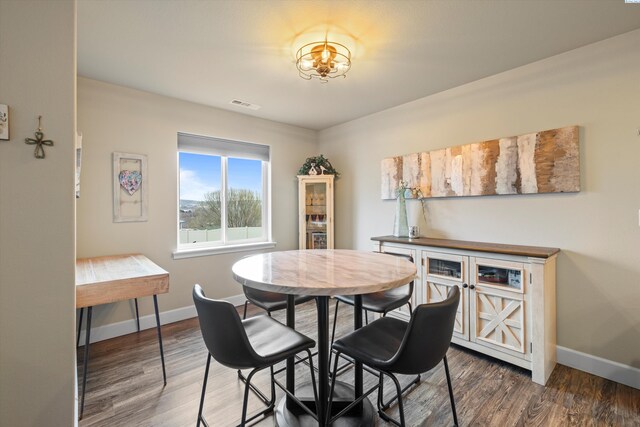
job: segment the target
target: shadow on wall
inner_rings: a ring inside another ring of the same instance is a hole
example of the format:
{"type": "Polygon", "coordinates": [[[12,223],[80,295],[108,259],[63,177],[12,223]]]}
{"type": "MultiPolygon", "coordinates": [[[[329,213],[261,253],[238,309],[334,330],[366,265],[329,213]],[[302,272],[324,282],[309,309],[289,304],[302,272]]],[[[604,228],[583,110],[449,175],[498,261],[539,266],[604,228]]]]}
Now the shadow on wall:
{"type": "Polygon", "coordinates": [[[558,344],[585,353],[625,364],[640,369],[640,319],[637,314],[637,303],[640,299],[640,288],[631,285],[629,281],[637,280],[637,273],[623,265],[571,251],[561,251],[558,260],[557,287],[558,307],[562,307],[563,313],[558,312],[558,344]],[[580,304],[572,303],[580,298],[580,304]],[[625,282],[627,286],[618,286],[625,282]],[[602,337],[608,337],[605,343],[602,337]],[[612,272],[616,275],[605,274],[612,272]]]}

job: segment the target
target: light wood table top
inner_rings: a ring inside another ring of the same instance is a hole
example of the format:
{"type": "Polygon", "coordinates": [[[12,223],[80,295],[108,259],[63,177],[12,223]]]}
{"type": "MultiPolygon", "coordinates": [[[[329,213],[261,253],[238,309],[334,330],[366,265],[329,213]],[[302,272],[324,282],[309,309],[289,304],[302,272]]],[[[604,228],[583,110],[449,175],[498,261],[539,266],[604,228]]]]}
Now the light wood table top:
{"type": "Polygon", "coordinates": [[[123,255],[106,256],[80,259],[76,259],[76,308],[86,307],[165,293],[169,292],[169,273],[158,266],[142,254],[127,254],[123,255]]]}
{"type": "Polygon", "coordinates": [[[295,250],[267,253],[250,256],[235,263],[232,269],[234,278],[243,285],[263,290],[288,294],[323,296],[364,294],[386,290],[400,286],[410,282],[416,277],[416,265],[404,258],[377,253],[351,250],[295,250]]]}

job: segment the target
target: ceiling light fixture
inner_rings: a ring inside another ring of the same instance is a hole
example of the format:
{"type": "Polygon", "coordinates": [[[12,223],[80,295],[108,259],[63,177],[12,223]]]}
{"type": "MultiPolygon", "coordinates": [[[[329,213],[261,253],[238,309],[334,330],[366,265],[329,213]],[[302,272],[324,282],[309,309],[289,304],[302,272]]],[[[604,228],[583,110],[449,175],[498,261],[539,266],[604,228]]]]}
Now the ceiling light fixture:
{"type": "Polygon", "coordinates": [[[296,54],[296,66],[299,72],[300,77],[309,80],[316,78],[324,83],[328,82],[328,78],[345,77],[351,66],[351,53],[349,49],[342,44],[325,40],[321,42],[315,42],[306,44],[299,49],[296,54]]]}

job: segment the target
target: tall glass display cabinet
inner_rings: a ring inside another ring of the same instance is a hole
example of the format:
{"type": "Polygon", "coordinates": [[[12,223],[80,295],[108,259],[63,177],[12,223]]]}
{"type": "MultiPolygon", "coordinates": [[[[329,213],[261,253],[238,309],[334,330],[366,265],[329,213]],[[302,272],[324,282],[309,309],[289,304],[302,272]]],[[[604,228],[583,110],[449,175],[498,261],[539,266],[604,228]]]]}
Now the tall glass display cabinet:
{"type": "Polygon", "coordinates": [[[299,249],[334,249],[334,195],[333,191],[334,181],[334,175],[298,175],[299,218],[299,249]]]}

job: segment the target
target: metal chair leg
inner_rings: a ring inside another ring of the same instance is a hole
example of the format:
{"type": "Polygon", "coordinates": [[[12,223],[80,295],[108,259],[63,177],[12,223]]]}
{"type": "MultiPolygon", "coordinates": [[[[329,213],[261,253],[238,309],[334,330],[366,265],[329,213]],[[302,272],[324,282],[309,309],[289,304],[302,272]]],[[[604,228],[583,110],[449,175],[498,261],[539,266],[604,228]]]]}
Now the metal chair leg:
{"type": "MultiPolygon", "coordinates": [[[[379,414],[381,418],[388,422],[390,422],[401,427],[405,427],[404,411],[403,406],[402,396],[402,392],[399,381],[397,379],[394,375],[387,372],[385,372],[386,375],[391,378],[394,383],[396,387],[397,396],[400,419],[400,422],[394,419],[389,416],[383,411],[379,409],[379,414]]],[[[381,378],[383,374],[381,371],[381,378]]],[[[383,381],[382,379],[379,381],[383,381]]]]}
{"type": "MultiPolygon", "coordinates": [[[[249,391],[252,387],[251,382],[253,375],[265,368],[256,368],[251,371],[247,377],[247,381],[245,385],[242,416],[241,421],[238,427],[243,427],[254,420],[267,414],[273,411],[275,404],[275,389],[272,384],[272,392],[271,399],[266,403],[268,407],[264,410],[259,412],[247,419],[246,416],[248,404],[249,391]]],[[[269,367],[272,369],[273,367],[269,367]]]]}
{"type": "Polygon", "coordinates": [[[330,341],[329,350],[329,358],[328,365],[330,368],[331,364],[332,357],[333,355],[332,346],[334,342],[336,328],[337,322],[338,307],[340,302],[337,298],[334,312],[334,316],[332,332],[330,341]]]}
{"type": "Polygon", "coordinates": [[[333,400],[333,396],[335,385],[337,374],[338,365],[340,354],[341,353],[337,352],[336,355],[334,363],[333,372],[331,376],[332,379],[330,388],[329,393],[329,401],[327,407],[327,411],[326,418],[324,418],[328,420],[330,419],[332,402],[333,400]]]}
{"type": "Polygon", "coordinates": [[[318,407],[318,401],[319,401],[317,388],[315,376],[315,369],[313,365],[313,363],[312,354],[310,350],[306,350],[308,357],[311,375],[312,387],[313,385],[314,398],[316,403],[316,407],[318,407]]]}
{"type": "Polygon", "coordinates": [[[167,384],[165,364],[162,339],[161,328],[157,299],[157,295],[153,295],[153,297],[157,327],[157,332],[159,344],[161,358],[164,384],[165,386],[167,384]]]}
{"type": "Polygon", "coordinates": [[[246,300],[245,299],[244,308],[243,318],[241,319],[245,320],[246,319],[247,311],[248,302],[250,301],[246,300]]]}
{"type": "Polygon", "coordinates": [[[137,298],[134,298],[135,310],[136,314],[137,330],[139,333],[140,331],[140,322],[139,317],[138,302],[137,298]]]}
{"type": "Polygon", "coordinates": [[[243,402],[242,415],[241,422],[241,426],[244,426],[246,423],[246,415],[247,411],[248,401],[250,386],[249,386],[251,379],[253,376],[256,370],[252,370],[249,374],[247,378],[247,382],[245,384],[245,388],[243,402]]]}
{"type": "Polygon", "coordinates": [[[208,353],[202,389],[200,402],[199,407],[198,417],[196,427],[199,427],[201,422],[206,426],[208,426],[202,414],[205,396],[209,370],[211,359],[211,355],[212,354],[208,353]]]}
{"type": "Polygon", "coordinates": [[[384,378],[382,374],[378,372],[379,384],[377,402],[377,406],[379,414],[381,412],[385,409],[383,404],[384,386],[384,378]]]}
{"type": "MultiPolygon", "coordinates": [[[[405,392],[414,385],[419,383],[421,379],[421,375],[419,374],[400,391],[403,396],[405,392]]],[[[383,399],[381,402],[382,409],[384,410],[388,409],[391,405],[397,398],[397,396],[393,396],[388,402],[384,403],[383,399]]]]}
{"type": "Polygon", "coordinates": [[[448,388],[453,417],[455,426],[458,426],[458,422],[456,410],[454,397],[452,387],[451,379],[448,367],[448,363],[447,361],[446,354],[443,359],[445,370],[447,381],[448,388]]]}
{"type": "Polygon", "coordinates": [[[78,327],[77,337],[76,348],[80,347],[79,346],[80,337],[82,322],[83,318],[84,308],[80,308],[80,313],[78,327]]]}

